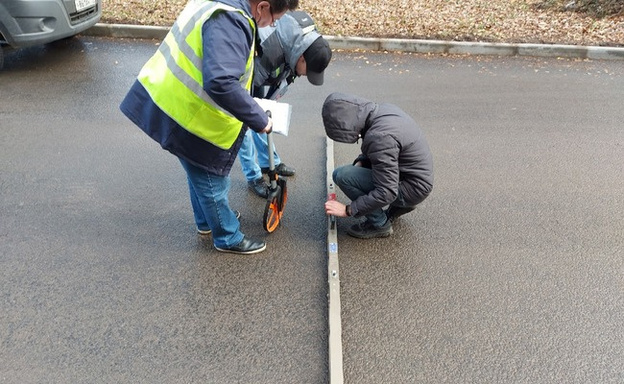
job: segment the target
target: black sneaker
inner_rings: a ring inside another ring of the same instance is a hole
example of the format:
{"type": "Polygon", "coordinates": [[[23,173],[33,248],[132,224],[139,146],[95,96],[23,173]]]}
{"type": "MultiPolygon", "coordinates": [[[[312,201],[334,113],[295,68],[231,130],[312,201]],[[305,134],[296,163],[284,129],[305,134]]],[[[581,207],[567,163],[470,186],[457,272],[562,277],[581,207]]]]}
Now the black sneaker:
{"type": "Polygon", "coordinates": [[[348,234],[354,237],[363,239],[388,237],[393,234],[392,224],[389,220],[381,227],[376,227],[371,224],[367,219],[366,221],[356,224],[352,226],[347,231],[348,234]]]}
{"type": "Polygon", "coordinates": [[[248,181],[248,185],[251,190],[258,196],[263,198],[267,198],[268,196],[268,186],[264,179],[264,178],[261,177],[257,179],[252,181],[248,181]]]}
{"type": "MultiPolygon", "coordinates": [[[[278,175],[285,176],[285,177],[290,176],[294,176],[296,172],[294,168],[290,167],[283,163],[281,163],[275,167],[275,169],[278,175]]],[[[260,170],[265,174],[269,172],[269,167],[264,167],[260,170]]]]}
{"type": "Polygon", "coordinates": [[[266,243],[263,241],[252,239],[245,236],[242,241],[236,245],[228,248],[223,248],[215,247],[218,251],[237,254],[241,254],[245,255],[258,253],[264,251],[266,248],[266,243]]]}
{"type": "MultiPolygon", "coordinates": [[[[203,235],[207,235],[211,234],[211,230],[210,229],[204,230],[197,228],[197,230],[198,234],[203,235]]],[[[234,212],[236,216],[237,220],[238,218],[239,220],[241,215],[239,211],[235,210],[234,212]]]]}
{"type": "Polygon", "coordinates": [[[414,208],[416,207],[401,207],[389,206],[389,208],[385,211],[387,218],[390,222],[393,222],[399,217],[416,209],[414,208]]]}

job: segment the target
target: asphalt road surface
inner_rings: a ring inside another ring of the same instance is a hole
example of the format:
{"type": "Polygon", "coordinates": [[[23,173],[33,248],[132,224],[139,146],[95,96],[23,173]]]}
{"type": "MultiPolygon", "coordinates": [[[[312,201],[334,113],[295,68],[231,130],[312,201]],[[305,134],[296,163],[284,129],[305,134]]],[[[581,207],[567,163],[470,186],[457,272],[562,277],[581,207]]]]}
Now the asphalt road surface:
{"type": "MultiPolygon", "coordinates": [[[[325,196],[325,138],[320,111],[325,96],[337,90],[401,106],[422,125],[434,153],[435,192],[417,210],[395,222],[393,237],[366,241],[349,238],[344,231],[355,219],[340,219],[338,225],[345,383],[624,383],[624,136],[622,112],[624,93],[624,62],[336,52],[322,88],[298,78],[283,100],[293,104],[291,135],[275,139],[281,158],[299,172],[288,180],[289,198],[282,228],[267,236],[260,225],[265,201],[249,192],[238,162],[232,170],[231,205],[242,212],[242,229],[248,234],[267,238],[267,252],[247,257],[219,253],[195,231],[184,172],[176,159],[153,142],[119,112],[118,106],[143,64],[157,48],[157,42],[82,37],[9,53],[0,80],[0,383],[328,383],[327,282],[325,196]]],[[[358,153],[358,145],[335,144],[335,165],[351,162],[358,153]]]]}

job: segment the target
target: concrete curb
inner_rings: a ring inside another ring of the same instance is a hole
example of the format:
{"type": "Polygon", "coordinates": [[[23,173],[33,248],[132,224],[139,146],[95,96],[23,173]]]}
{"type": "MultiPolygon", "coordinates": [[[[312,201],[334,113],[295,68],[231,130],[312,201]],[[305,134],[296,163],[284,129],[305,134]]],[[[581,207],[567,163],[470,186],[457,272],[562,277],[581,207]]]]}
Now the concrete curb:
{"type": "MultiPolygon", "coordinates": [[[[489,43],[477,42],[463,42],[432,40],[404,39],[389,39],[329,36],[325,35],[332,49],[340,49],[351,50],[358,49],[378,51],[395,51],[423,53],[513,56],[561,57],[570,58],[582,58],[606,60],[624,60],[624,47],[609,47],[562,45],[489,43]]],[[[81,34],[85,35],[124,38],[151,39],[162,40],[169,31],[168,27],[145,26],[99,23],[81,34]]]]}

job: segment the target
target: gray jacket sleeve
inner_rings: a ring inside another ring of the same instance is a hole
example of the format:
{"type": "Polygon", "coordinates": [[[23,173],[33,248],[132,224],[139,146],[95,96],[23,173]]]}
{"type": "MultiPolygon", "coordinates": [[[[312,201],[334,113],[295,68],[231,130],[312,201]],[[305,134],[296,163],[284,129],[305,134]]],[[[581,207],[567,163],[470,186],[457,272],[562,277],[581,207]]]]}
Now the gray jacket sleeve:
{"type": "Polygon", "coordinates": [[[397,198],[399,187],[399,170],[398,159],[400,150],[397,142],[391,137],[372,137],[367,137],[362,147],[363,152],[369,161],[372,172],[372,181],[376,188],[366,195],[360,197],[351,203],[352,214],[357,217],[367,214],[376,209],[382,208],[391,203],[397,198]]]}

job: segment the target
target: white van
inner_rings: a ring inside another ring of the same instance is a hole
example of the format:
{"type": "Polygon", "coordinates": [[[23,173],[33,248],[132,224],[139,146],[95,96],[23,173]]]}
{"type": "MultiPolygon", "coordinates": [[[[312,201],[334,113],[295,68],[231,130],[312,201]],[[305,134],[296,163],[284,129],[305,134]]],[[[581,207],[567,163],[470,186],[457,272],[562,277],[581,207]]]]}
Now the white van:
{"type": "Polygon", "coordinates": [[[3,64],[3,45],[15,48],[43,44],[73,36],[95,25],[101,19],[101,0],[0,0],[0,70],[3,64]]]}

